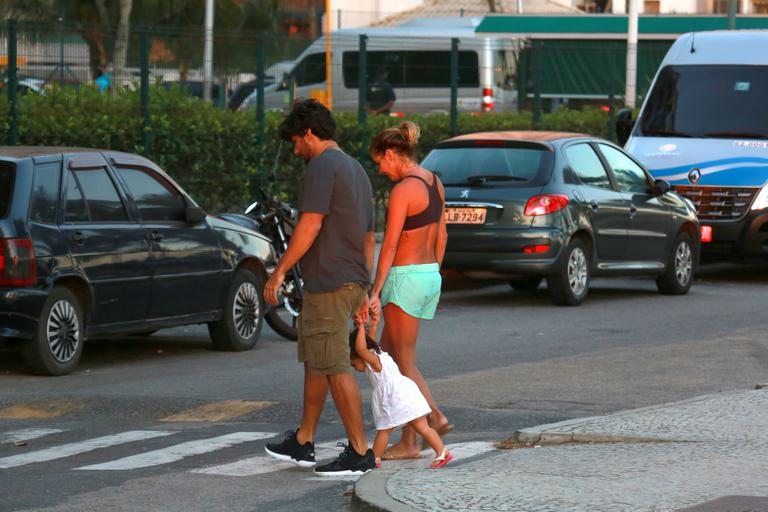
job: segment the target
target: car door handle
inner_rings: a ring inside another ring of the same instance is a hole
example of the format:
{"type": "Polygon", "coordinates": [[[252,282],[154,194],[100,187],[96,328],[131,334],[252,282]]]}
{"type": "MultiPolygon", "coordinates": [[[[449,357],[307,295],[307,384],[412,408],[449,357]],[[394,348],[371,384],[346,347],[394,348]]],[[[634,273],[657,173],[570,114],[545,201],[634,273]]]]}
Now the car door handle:
{"type": "Polygon", "coordinates": [[[82,244],[84,242],[85,238],[82,232],[74,232],[70,237],[70,239],[74,242],[78,244],[82,244]]]}
{"type": "Polygon", "coordinates": [[[151,240],[156,241],[162,240],[163,236],[160,232],[155,231],[151,231],[149,236],[151,240]]]}

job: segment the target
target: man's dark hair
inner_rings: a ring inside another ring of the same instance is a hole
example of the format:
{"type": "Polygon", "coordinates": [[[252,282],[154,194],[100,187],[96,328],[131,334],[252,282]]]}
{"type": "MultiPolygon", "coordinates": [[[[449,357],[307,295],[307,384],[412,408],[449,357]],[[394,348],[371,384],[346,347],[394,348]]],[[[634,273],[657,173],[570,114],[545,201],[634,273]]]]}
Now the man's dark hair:
{"type": "Polygon", "coordinates": [[[335,140],[336,124],[331,113],[325,106],[315,99],[300,99],[295,102],[292,110],[281,123],[279,127],[280,136],[283,140],[290,141],[293,136],[305,136],[307,129],[311,129],[313,134],[322,140],[335,140]]]}

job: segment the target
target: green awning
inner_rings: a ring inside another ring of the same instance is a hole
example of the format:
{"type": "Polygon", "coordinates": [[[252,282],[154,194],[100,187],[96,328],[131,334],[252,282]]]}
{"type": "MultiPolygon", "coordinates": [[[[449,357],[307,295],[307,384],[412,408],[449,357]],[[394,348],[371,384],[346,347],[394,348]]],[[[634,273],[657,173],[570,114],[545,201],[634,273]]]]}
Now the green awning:
{"type": "MultiPolygon", "coordinates": [[[[596,39],[604,39],[606,33],[624,37],[628,30],[628,15],[600,15],[550,16],[518,15],[496,15],[486,16],[476,29],[476,33],[523,34],[527,35],[534,34],[538,37],[547,34],[564,36],[570,34],[594,35],[596,39]]],[[[648,15],[639,17],[638,24],[639,37],[646,35],[669,35],[671,40],[685,32],[712,30],[728,30],[728,16],[700,16],[648,15]]],[[[736,29],[768,29],[768,16],[736,16],[736,29]]]]}

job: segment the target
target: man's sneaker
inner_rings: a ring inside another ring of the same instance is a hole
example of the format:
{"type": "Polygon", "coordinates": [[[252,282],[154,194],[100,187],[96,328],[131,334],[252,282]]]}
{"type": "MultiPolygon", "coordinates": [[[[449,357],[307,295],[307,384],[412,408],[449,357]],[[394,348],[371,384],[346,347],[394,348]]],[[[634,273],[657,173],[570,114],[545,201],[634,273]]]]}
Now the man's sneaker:
{"type": "Polygon", "coordinates": [[[266,453],[277,459],[285,461],[289,461],[301,467],[310,468],[316,466],[314,443],[310,442],[300,445],[297,440],[298,429],[294,431],[288,431],[284,440],[278,443],[270,443],[266,444],[265,449],[266,453]]]}
{"type": "Polygon", "coordinates": [[[375,457],[373,451],[369,448],[364,455],[360,455],[352,448],[351,443],[347,445],[338,442],[338,446],[345,447],[336,459],[329,463],[315,468],[314,473],[321,476],[333,476],[362,475],[375,468],[375,457]]]}

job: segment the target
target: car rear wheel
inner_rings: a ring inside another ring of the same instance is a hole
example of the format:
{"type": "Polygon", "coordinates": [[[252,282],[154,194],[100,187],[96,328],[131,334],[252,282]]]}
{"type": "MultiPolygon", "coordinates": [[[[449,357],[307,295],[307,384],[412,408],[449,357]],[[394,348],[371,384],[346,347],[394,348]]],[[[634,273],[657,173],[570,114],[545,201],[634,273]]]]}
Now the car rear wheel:
{"type": "Polygon", "coordinates": [[[531,277],[525,277],[512,279],[508,280],[509,285],[516,291],[525,292],[531,292],[537,290],[542,280],[542,276],[533,276],[531,277]]]}
{"type": "Polygon", "coordinates": [[[44,305],[35,334],[32,340],[23,344],[21,352],[26,363],[33,372],[40,375],[48,375],[55,376],[69,374],[76,368],[82,355],[84,339],[84,325],[82,307],[76,295],[69,289],[63,286],[57,286],[52,289],[44,305]]]}
{"type": "Polygon", "coordinates": [[[687,293],[692,285],[694,269],[694,253],[692,248],[690,235],[686,233],[680,233],[676,239],[668,261],[665,273],[660,276],[656,281],[657,287],[660,293],[671,295],[683,295],[687,293]]]}
{"type": "Polygon", "coordinates": [[[574,237],[566,247],[560,267],[557,271],[547,277],[547,282],[554,304],[573,306],[579,305],[586,297],[589,288],[590,274],[590,265],[589,254],[583,241],[574,237]]]}
{"type": "Polygon", "coordinates": [[[240,268],[234,274],[225,301],[222,318],[207,325],[215,349],[219,350],[240,351],[252,349],[258,340],[262,326],[264,314],[263,291],[264,284],[261,277],[246,269],[240,268]]]}

